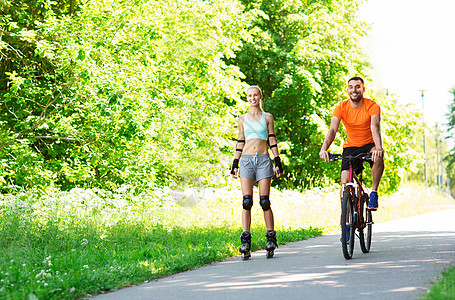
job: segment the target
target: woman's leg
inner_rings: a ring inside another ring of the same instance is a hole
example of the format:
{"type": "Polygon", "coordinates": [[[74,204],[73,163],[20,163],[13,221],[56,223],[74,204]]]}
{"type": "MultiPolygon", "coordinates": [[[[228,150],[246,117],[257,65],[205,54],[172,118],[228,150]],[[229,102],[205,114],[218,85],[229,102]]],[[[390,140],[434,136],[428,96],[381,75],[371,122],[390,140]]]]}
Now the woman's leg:
{"type": "MultiPolygon", "coordinates": [[[[269,178],[265,178],[258,181],[259,189],[259,196],[265,196],[269,197],[270,193],[271,182],[272,178],[270,176],[269,178]]],[[[263,214],[266,227],[267,230],[274,230],[274,219],[272,210],[271,208],[263,211],[263,214]]]]}
{"type": "MultiPolygon", "coordinates": [[[[244,177],[240,177],[241,186],[243,197],[247,196],[248,195],[253,196],[253,189],[254,181],[248,178],[244,177]]],[[[251,210],[242,209],[242,225],[243,231],[250,231],[251,223],[251,210]]]]}

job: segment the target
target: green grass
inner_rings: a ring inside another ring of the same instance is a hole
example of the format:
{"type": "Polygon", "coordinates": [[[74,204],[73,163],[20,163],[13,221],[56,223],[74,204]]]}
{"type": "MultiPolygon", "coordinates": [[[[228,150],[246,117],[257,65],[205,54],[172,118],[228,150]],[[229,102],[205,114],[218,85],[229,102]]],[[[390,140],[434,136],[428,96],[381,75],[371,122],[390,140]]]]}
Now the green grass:
{"type": "MultiPolygon", "coordinates": [[[[67,192],[54,192],[38,197],[32,192],[0,196],[0,299],[71,299],[112,290],[194,268],[238,254],[241,230],[241,193],[237,182],[230,187],[214,190],[207,190],[193,201],[187,197],[177,201],[169,195],[169,191],[158,191],[148,194],[135,195],[134,189],[128,188],[113,192],[77,189],[67,192]]],[[[279,244],[305,239],[338,229],[339,215],[338,188],[308,190],[304,193],[272,190],[271,198],[279,244]]],[[[412,194],[401,191],[394,196],[381,198],[381,214],[378,219],[385,220],[404,216],[395,212],[406,207],[406,197],[412,197],[414,210],[402,209],[408,215],[447,207],[451,202],[445,196],[433,194],[430,198],[420,191],[418,199],[412,194]]],[[[258,196],[255,190],[255,203],[253,207],[252,250],[264,249],[266,242],[262,210],[258,204],[258,196]]]]}
{"type": "MultiPolygon", "coordinates": [[[[177,203],[165,193],[135,196],[133,191],[109,193],[103,191],[74,189],[70,192],[53,193],[36,199],[31,192],[13,196],[2,196],[0,211],[0,299],[70,299],[111,290],[190,269],[237,255],[241,232],[239,199],[230,195],[238,191],[224,190],[208,191],[199,204],[188,207],[181,201],[177,203]]],[[[321,235],[322,231],[316,228],[288,227],[289,223],[280,222],[277,226],[280,244],[321,235]]],[[[266,241],[262,217],[258,205],[254,211],[254,225],[252,229],[252,250],[258,250],[265,247],[266,241]]]]}
{"type": "Polygon", "coordinates": [[[432,287],[422,296],[421,300],[436,300],[455,299],[455,267],[445,271],[442,275],[432,287]]]}

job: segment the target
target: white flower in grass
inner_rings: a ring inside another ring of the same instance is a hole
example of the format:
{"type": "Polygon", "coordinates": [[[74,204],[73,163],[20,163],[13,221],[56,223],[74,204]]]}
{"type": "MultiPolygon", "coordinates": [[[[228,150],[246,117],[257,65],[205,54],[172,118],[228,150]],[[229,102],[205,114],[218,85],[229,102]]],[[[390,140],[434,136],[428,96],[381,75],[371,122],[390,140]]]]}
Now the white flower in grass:
{"type": "Polygon", "coordinates": [[[72,293],[76,291],[75,287],[72,287],[69,292],[72,293]]]}
{"type": "Polygon", "coordinates": [[[81,245],[87,245],[88,244],[88,240],[84,238],[84,239],[81,240],[81,245]]]}
{"type": "Polygon", "coordinates": [[[48,264],[49,266],[52,265],[51,260],[51,258],[53,257],[49,256],[48,257],[47,256],[43,262],[43,264],[48,264]]]}
{"type": "Polygon", "coordinates": [[[88,269],[90,267],[87,265],[85,265],[82,267],[88,269]]]}

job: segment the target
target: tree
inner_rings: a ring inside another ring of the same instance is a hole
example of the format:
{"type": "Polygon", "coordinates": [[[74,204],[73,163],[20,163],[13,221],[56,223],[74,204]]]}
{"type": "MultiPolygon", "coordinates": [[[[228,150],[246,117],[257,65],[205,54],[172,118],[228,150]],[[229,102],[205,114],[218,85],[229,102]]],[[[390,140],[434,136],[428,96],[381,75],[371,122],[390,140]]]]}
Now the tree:
{"type": "MultiPolygon", "coordinates": [[[[380,187],[381,191],[388,192],[393,192],[397,190],[402,182],[408,174],[416,174],[420,169],[419,167],[424,160],[423,150],[418,145],[424,129],[425,125],[422,120],[420,113],[408,106],[403,107],[398,104],[395,95],[384,97],[378,94],[373,97],[381,105],[381,129],[383,140],[383,144],[385,151],[385,168],[380,187]]],[[[369,173],[366,177],[371,182],[369,173]]]]}
{"type": "Polygon", "coordinates": [[[0,172],[0,185],[25,186],[33,186],[51,180],[54,175],[48,168],[43,166],[47,163],[43,158],[50,152],[57,153],[65,151],[58,142],[71,143],[77,142],[72,137],[50,134],[57,138],[53,144],[46,143],[49,131],[49,117],[58,113],[70,102],[71,89],[70,82],[65,78],[69,76],[70,71],[58,72],[51,58],[52,54],[44,51],[47,41],[38,37],[40,26],[49,15],[63,16],[71,14],[77,9],[78,2],[73,0],[67,1],[52,2],[39,0],[25,1],[11,0],[13,1],[2,1],[0,8],[0,99],[1,106],[0,111],[0,159],[1,163],[0,172]]]}
{"type": "MultiPolygon", "coordinates": [[[[448,132],[446,138],[452,146],[455,136],[455,87],[451,91],[453,98],[452,102],[449,105],[449,112],[447,113],[448,123],[446,124],[448,128],[448,132]]],[[[447,175],[450,180],[450,189],[453,195],[455,192],[455,146],[450,152],[450,154],[445,157],[447,175]]]]}
{"type": "Polygon", "coordinates": [[[236,67],[227,65],[222,59],[231,57],[234,49],[238,47],[244,21],[239,5],[233,1],[120,1],[95,1],[82,3],[74,15],[57,14],[51,7],[45,11],[43,20],[33,20],[37,27],[29,30],[10,45],[28,42],[27,54],[35,61],[45,61],[49,71],[36,66],[36,72],[9,72],[6,89],[1,92],[5,103],[12,103],[14,108],[1,111],[8,121],[2,123],[2,174],[8,184],[26,186],[55,184],[63,189],[78,186],[95,186],[113,188],[121,184],[130,184],[144,187],[203,177],[207,182],[214,173],[210,167],[221,165],[220,150],[226,151],[226,124],[233,122],[231,112],[237,109],[235,105],[243,86],[239,79],[241,74],[236,67]]]}
{"type": "MultiPolygon", "coordinates": [[[[226,1],[154,0],[97,0],[82,2],[72,0],[55,2],[14,0],[2,3],[0,22],[0,103],[0,189],[4,191],[12,187],[40,187],[53,186],[64,189],[75,187],[98,187],[111,189],[123,184],[147,188],[185,182],[209,184],[226,175],[226,165],[233,150],[229,140],[235,139],[235,119],[248,108],[240,99],[247,84],[257,84],[263,88],[265,96],[265,110],[274,114],[278,140],[285,167],[284,177],[273,182],[282,188],[300,189],[327,184],[331,180],[338,180],[339,170],[337,164],[324,164],[318,155],[334,106],[345,97],[346,80],[353,75],[360,75],[369,81],[369,66],[361,45],[368,27],[355,16],[360,0],[295,1],[271,0],[230,0],[226,1]]],[[[397,170],[404,168],[413,154],[398,146],[402,142],[407,143],[420,128],[411,111],[407,118],[408,124],[404,126],[395,102],[384,101],[384,128],[385,144],[397,151],[388,152],[387,162],[397,170]]],[[[400,181],[400,173],[387,173],[384,181],[387,190],[395,190],[400,181]]],[[[332,150],[341,150],[342,132],[338,137],[332,150]]]]}

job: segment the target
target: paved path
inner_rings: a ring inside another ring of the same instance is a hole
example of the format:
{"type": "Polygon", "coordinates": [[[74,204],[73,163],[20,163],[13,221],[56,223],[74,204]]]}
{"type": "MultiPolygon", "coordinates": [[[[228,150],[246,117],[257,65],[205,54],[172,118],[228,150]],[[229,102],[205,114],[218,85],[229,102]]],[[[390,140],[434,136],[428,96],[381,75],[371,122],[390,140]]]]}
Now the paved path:
{"type": "Polygon", "coordinates": [[[441,211],[374,225],[373,230],[373,241],[370,253],[363,254],[356,242],[353,258],[347,262],[343,257],[338,233],[304,241],[292,243],[279,247],[273,259],[266,259],[264,251],[255,252],[250,261],[242,261],[239,256],[195,270],[182,273],[138,286],[122,289],[116,292],[98,296],[99,299],[285,299],[348,299],[364,295],[368,299],[417,299],[444,269],[455,264],[455,209],[441,211]]]}

